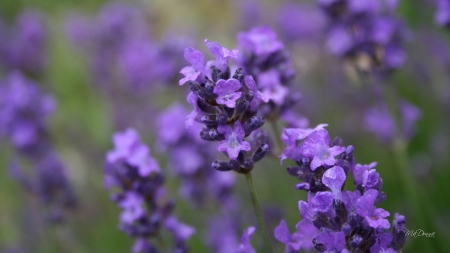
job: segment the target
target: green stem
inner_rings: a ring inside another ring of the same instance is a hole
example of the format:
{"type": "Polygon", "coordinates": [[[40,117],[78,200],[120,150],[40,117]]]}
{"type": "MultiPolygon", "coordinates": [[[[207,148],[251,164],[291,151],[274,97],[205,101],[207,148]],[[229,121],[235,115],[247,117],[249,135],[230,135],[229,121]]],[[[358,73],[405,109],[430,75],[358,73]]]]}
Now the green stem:
{"type": "Polygon", "coordinates": [[[245,174],[246,176],[247,184],[248,184],[251,195],[252,201],[258,220],[260,228],[263,234],[263,236],[266,246],[269,250],[270,253],[273,253],[273,251],[264,221],[262,215],[258,199],[256,190],[254,186],[252,177],[251,172],[245,174]]]}
{"type": "MultiPolygon", "coordinates": [[[[412,208],[412,212],[418,228],[425,230],[429,228],[429,223],[427,220],[427,205],[419,204],[422,202],[419,195],[420,191],[419,185],[416,181],[409,161],[407,148],[408,144],[405,136],[401,129],[401,114],[398,109],[395,91],[392,87],[386,91],[381,87],[382,91],[382,95],[395,121],[395,137],[392,144],[391,149],[393,155],[397,166],[398,175],[405,194],[408,198],[412,208]]],[[[433,245],[429,244],[429,240],[426,240],[425,247],[428,250],[432,249],[433,245]]]]}
{"type": "Polygon", "coordinates": [[[276,121],[272,120],[270,122],[270,126],[271,126],[275,141],[276,146],[274,151],[277,156],[280,152],[281,153],[282,146],[281,135],[279,131],[277,126],[276,121]]]}

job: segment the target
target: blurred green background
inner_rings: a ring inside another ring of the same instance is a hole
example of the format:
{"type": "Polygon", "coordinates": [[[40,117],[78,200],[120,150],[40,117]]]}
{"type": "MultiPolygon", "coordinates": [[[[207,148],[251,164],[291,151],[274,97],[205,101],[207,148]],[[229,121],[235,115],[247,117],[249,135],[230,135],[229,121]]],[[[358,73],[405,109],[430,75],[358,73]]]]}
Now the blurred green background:
{"type": "MultiPolygon", "coordinates": [[[[297,70],[297,79],[293,86],[303,94],[300,113],[308,117],[312,125],[328,122],[330,135],[343,137],[345,145],[354,144],[356,161],[362,164],[378,161],[377,169],[384,181],[384,190],[388,197],[381,206],[392,214],[399,212],[406,215],[408,229],[422,229],[426,232],[435,232],[435,238],[417,237],[408,237],[403,252],[449,252],[446,239],[450,238],[450,192],[448,188],[450,180],[450,105],[449,96],[443,95],[450,90],[449,68],[438,60],[426,38],[432,35],[450,44],[450,32],[436,26],[433,18],[434,6],[423,0],[402,0],[398,14],[406,20],[412,34],[406,44],[408,57],[407,64],[388,81],[390,85],[397,87],[399,95],[409,100],[422,110],[422,117],[417,126],[417,133],[408,147],[410,171],[417,183],[415,188],[425,211],[427,228],[417,227],[417,222],[407,218],[412,213],[410,199],[401,186],[401,174],[389,149],[371,134],[365,131],[362,125],[363,112],[357,108],[361,100],[359,93],[367,93],[368,88],[360,85],[338,73],[344,72],[341,62],[328,54],[323,45],[291,44],[289,49],[297,70]]],[[[90,0],[1,0],[0,5],[0,17],[7,23],[12,23],[19,12],[24,9],[35,9],[43,12],[50,31],[48,44],[49,66],[39,83],[56,97],[58,107],[49,124],[57,150],[62,157],[79,200],[79,207],[68,214],[66,223],[52,228],[47,227],[41,217],[42,207],[35,198],[26,193],[19,184],[9,176],[8,167],[12,151],[7,143],[0,143],[0,251],[15,248],[28,252],[94,252],[102,253],[129,252],[133,241],[117,229],[119,208],[109,200],[109,193],[103,189],[103,161],[105,152],[112,148],[111,137],[114,131],[110,101],[92,84],[86,58],[69,43],[64,30],[67,16],[74,11],[94,16],[106,1],[90,0]]],[[[230,48],[236,46],[236,33],[246,28],[240,23],[238,1],[204,0],[151,0],[143,2],[146,7],[156,36],[161,36],[167,30],[191,33],[197,48],[202,48],[203,39],[208,38],[230,48]]],[[[254,171],[254,179],[263,208],[282,207],[282,215],[276,219],[285,218],[291,229],[300,219],[297,201],[306,199],[305,193],[293,189],[297,180],[286,173],[287,161],[281,167],[278,160],[268,158],[254,171]]],[[[195,211],[177,196],[179,181],[168,178],[169,190],[177,201],[176,213],[181,220],[196,227],[198,232],[191,241],[192,252],[208,252],[204,241],[207,210],[195,211]]],[[[181,88],[176,83],[161,92],[163,97],[153,102],[157,108],[162,109],[169,105],[171,101],[184,100],[185,87],[181,88]]],[[[267,24],[276,29],[276,11],[283,1],[261,1],[265,16],[261,24],[267,24]]],[[[240,196],[243,214],[253,211],[243,176],[237,182],[236,194],[240,196]]],[[[163,168],[166,163],[165,155],[157,152],[154,142],[153,126],[149,126],[149,133],[142,133],[163,168]]],[[[258,252],[264,252],[260,235],[255,233],[252,240],[258,252]]],[[[283,246],[273,240],[277,252],[283,252],[283,246]]],[[[242,226],[257,225],[255,218],[242,226]]],[[[269,234],[273,231],[275,224],[269,224],[269,234]]]]}

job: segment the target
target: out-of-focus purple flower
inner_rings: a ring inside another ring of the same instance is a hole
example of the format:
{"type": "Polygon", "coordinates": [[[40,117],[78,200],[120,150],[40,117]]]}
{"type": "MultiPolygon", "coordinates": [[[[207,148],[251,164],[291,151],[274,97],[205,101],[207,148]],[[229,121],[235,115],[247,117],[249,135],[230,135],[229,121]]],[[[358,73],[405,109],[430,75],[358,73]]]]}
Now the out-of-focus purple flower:
{"type": "Polygon", "coordinates": [[[241,239],[241,243],[238,248],[238,249],[235,250],[234,253],[257,253],[251,244],[251,237],[255,230],[255,227],[249,227],[248,229],[244,231],[242,236],[241,239]]]}
{"type": "Polygon", "coordinates": [[[328,35],[327,46],[329,51],[333,54],[346,59],[353,63],[355,67],[362,71],[370,72],[375,71],[388,72],[392,70],[400,68],[405,63],[406,55],[402,45],[406,37],[406,30],[402,21],[395,17],[395,10],[397,7],[397,1],[388,1],[382,4],[377,0],[364,1],[352,0],[319,0],[318,3],[328,17],[328,35]]]}
{"type": "Polygon", "coordinates": [[[130,236],[136,239],[135,245],[133,247],[133,252],[141,253],[148,252],[155,252],[155,247],[149,243],[149,239],[157,235],[163,227],[173,235],[175,243],[172,250],[180,252],[189,252],[186,242],[195,230],[184,224],[179,222],[172,214],[174,203],[167,199],[164,187],[164,178],[155,160],[149,156],[149,150],[147,146],[140,142],[138,133],[132,129],[128,129],[122,133],[118,133],[114,135],[113,141],[115,145],[115,150],[109,152],[106,157],[105,171],[105,183],[108,188],[115,186],[119,190],[110,196],[122,209],[119,228],[130,236]],[[148,166],[147,161],[155,161],[147,171],[148,166]],[[144,166],[141,161],[145,161],[144,166]]]}
{"type": "Polygon", "coordinates": [[[4,86],[0,87],[0,134],[6,135],[11,141],[15,148],[21,152],[30,153],[39,153],[43,150],[42,145],[46,145],[45,137],[47,130],[47,120],[52,113],[55,107],[54,99],[49,95],[44,95],[35,83],[26,79],[20,72],[12,72],[4,82],[4,86]]]}
{"type": "Polygon", "coordinates": [[[415,129],[416,122],[422,117],[422,114],[420,109],[412,104],[406,101],[402,101],[399,106],[401,111],[402,121],[402,129],[405,136],[405,137],[409,138],[413,136],[415,129]]]}
{"type": "Polygon", "coordinates": [[[298,228],[296,233],[291,236],[284,221],[280,224],[275,231],[276,238],[287,246],[286,251],[290,253],[303,248],[312,247],[318,252],[351,252],[355,251],[368,252],[377,252],[381,249],[400,250],[405,242],[404,226],[405,222],[404,217],[399,215],[394,220],[394,226],[391,233],[385,231],[391,227],[386,219],[390,214],[382,208],[376,208],[378,204],[385,200],[386,196],[381,190],[382,186],[382,179],[375,169],[376,163],[368,165],[355,165],[353,154],[353,146],[344,147],[341,139],[337,138],[331,143],[331,147],[338,147],[341,151],[332,164],[327,164],[314,168],[311,157],[305,156],[300,152],[302,147],[310,140],[314,143],[318,137],[327,144],[329,138],[323,126],[317,129],[284,129],[282,137],[290,150],[283,155],[282,159],[288,157],[295,160],[298,166],[288,168],[289,173],[302,181],[296,185],[297,189],[308,191],[308,201],[299,200],[299,212],[303,219],[301,223],[316,228],[302,231],[298,228]],[[356,190],[352,192],[343,189],[349,173],[352,173],[356,190]],[[302,238],[312,237],[311,243],[301,245],[297,244],[302,238]],[[304,139],[303,143],[296,142],[304,139]]]}
{"type": "Polygon", "coordinates": [[[290,90],[289,86],[295,74],[288,52],[285,49],[284,45],[277,37],[276,33],[271,28],[264,26],[256,27],[247,32],[242,32],[238,34],[238,47],[239,51],[238,64],[246,75],[251,75],[255,79],[257,87],[266,98],[270,99],[269,103],[261,104],[259,109],[264,116],[273,120],[277,119],[283,114],[291,110],[300,97],[298,92],[294,92],[290,90]]]}
{"type": "Polygon", "coordinates": [[[15,70],[19,70],[23,72],[39,75],[45,68],[47,64],[47,52],[46,47],[47,33],[47,29],[45,25],[44,20],[40,13],[35,11],[28,10],[23,12],[18,16],[15,27],[13,27],[12,32],[4,38],[1,39],[7,41],[1,60],[7,69],[15,70]]]}
{"type": "Polygon", "coordinates": [[[444,27],[448,27],[450,24],[450,1],[446,0],[435,0],[436,4],[436,7],[435,20],[437,24],[444,27]]]}
{"type": "Polygon", "coordinates": [[[395,123],[393,118],[386,107],[382,106],[383,107],[373,107],[367,111],[365,118],[365,127],[369,132],[373,132],[381,141],[386,142],[391,141],[394,136],[395,132],[395,123]]]}
{"type": "Polygon", "coordinates": [[[279,24],[283,37],[287,40],[293,41],[304,40],[316,39],[320,37],[320,33],[325,27],[325,18],[323,14],[314,7],[305,4],[301,4],[295,1],[289,1],[282,5],[279,11],[278,20],[279,24]]]}
{"type": "Polygon", "coordinates": [[[218,133],[225,135],[225,140],[221,141],[217,147],[217,150],[223,152],[227,152],[230,159],[235,160],[241,150],[246,151],[250,151],[251,147],[249,142],[243,140],[245,135],[245,133],[241,124],[239,121],[236,121],[233,128],[227,125],[222,126],[221,124],[218,128],[218,133]]]}
{"type": "Polygon", "coordinates": [[[115,150],[108,152],[107,159],[109,163],[114,163],[124,161],[133,166],[136,166],[140,175],[144,177],[148,175],[153,172],[159,172],[160,169],[155,159],[150,157],[150,151],[147,146],[142,144],[137,133],[134,129],[128,129],[123,133],[117,133],[113,139],[115,147],[115,150]]]}
{"type": "Polygon", "coordinates": [[[196,206],[201,206],[206,203],[211,199],[221,202],[226,202],[229,198],[234,184],[235,178],[235,174],[219,173],[218,171],[211,169],[211,162],[215,157],[216,152],[212,143],[205,143],[197,133],[202,130],[200,124],[196,123],[190,128],[184,128],[184,118],[188,111],[180,104],[174,104],[161,114],[157,119],[159,132],[158,133],[158,140],[159,146],[163,147],[165,153],[169,153],[169,166],[176,176],[181,179],[180,194],[196,206]]]}

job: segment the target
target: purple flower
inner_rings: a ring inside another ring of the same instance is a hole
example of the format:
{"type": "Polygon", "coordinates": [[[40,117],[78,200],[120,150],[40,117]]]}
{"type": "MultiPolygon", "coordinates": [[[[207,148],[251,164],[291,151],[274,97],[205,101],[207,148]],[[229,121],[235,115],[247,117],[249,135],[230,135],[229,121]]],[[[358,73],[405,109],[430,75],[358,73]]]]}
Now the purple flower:
{"type": "Polygon", "coordinates": [[[360,215],[365,218],[370,227],[379,228],[377,227],[388,229],[390,226],[389,222],[385,218],[389,216],[389,212],[388,212],[381,208],[374,208],[374,202],[378,195],[378,191],[373,189],[369,189],[356,201],[355,208],[356,213],[360,215]]]}
{"type": "Polygon", "coordinates": [[[335,252],[339,252],[344,249],[345,249],[346,240],[345,238],[345,234],[342,232],[335,232],[325,231],[318,235],[313,243],[313,244],[317,244],[319,243],[323,245],[325,245],[326,251],[323,251],[329,253],[335,252]]]}
{"type": "Polygon", "coordinates": [[[115,146],[115,150],[111,151],[107,154],[107,159],[109,163],[115,163],[120,161],[124,161],[133,166],[136,166],[141,176],[146,176],[153,172],[159,172],[160,168],[155,160],[148,155],[150,155],[150,151],[148,147],[140,143],[140,139],[138,133],[133,129],[128,129],[122,133],[118,133],[114,135],[113,140],[115,146]]]}
{"type": "Polygon", "coordinates": [[[216,61],[213,61],[208,64],[209,65],[215,66],[217,68],[222,72],[226,72],[226,71],[228,67],[228,60],[231,58],[237,58],[238,50],[230,50],[221,46],[218,42],[211,42],[207,39],[206,38],[204,42],[216,59],[216,61]]]}
{"type": "Polygon", "coordinates": [[[278,39],[276,34],[273,30],[268,27],[263,26],[261,27],[256,27],[252,29],[246,33],[242,33],[242,32],[238,34],[239,47],[249,50],[253,51],[258,56],[267,56],[279,50],[284,48],[284,46],[278,39]]]}
{"type": "Polygon", "coordinates": [[[121,223],[128,224],[132,224],[139,219],[145,215],[145,212],[142,206],[144,202],[143,198],[139,195],[135,193],[131,192],[127,192],[123,197],[118,203],[119,205],[123,210],[121,215],[120,218],[121,223]]]}
{"type": "Polygon", "coordinates": [[[242,236],[241,239],[241,243],[238,248],[238,249],[235,250],[234,253],[257,253],[251,244],[251,237],[255,230],[255,228],[253,227],[249,227],[248,229],[244,231],[242,236]]]}
{"type": "Polygon", "coordinates": [[[185,59],[193,66],[189,66],[185,67],[180,71],[185,77],[179,81],[179,85],[181,86],[187,82],[188,81],[200,81],[200,82],[204,80],[203,67],[204,69],[204,58],[203,53],[190,47],[185,49],[184,54],[185,59]]]}
{"type": "Polygon", "coordinates": [[[270,97],[264,94],[257,89],[256,83],[253,77],[249,75],[248,75],[246,76],[245,77],[245,83],[248,88],[253,91],[254,96],[253,101],[252,99],[250,107],[252,110],[256,110],[258,107],[262,102],[267,103],[270,99],[270,97]]]}
{"type": "Polygon", "coordinates": [[[194,228],[178,221],[178,220],[175,216],[171,216],[165,219],[165,225],[169,231],[173,234],[177,241],[187,241],[196,232],[194,228]]]}
{"type": "Polygon", "coordinates": [[[331,166],[335,163],[336,159],[334,157],[344,152],[345,148],[337,146],[329,147],[329,136],[326,130],[322,129],[314,132],[310,135],[305,140],[300,147],[302,155],[309,158],[312,158],[311,164],[311,168],[313,171],[320,166],[325,165],[331,166]]]}
{"type": "Polygon", "coordinates": [[[309,250],[313,247],[312,243],[313,239],[317,236],[319,232],[317,228],[310,223],[303,220],[298,223],[296,227],[296,232],[291,234],[285,221],[281,220],[280,224],[275,228],[274,233],[275,238],[279,241],[286,245],[285,253],[293,253],[302,249],[309,250]]]}
{"type": "Polygon", "coordinates": [[[382,106],[383,107],[374,107],[367,111],[364,124],[365,128],[369,131],[375,134],[380,140],[385,142],[390,141],[393,137],[395,133],[395,124],[394,120],[386,107],[382,106]]]}
{"type": "Polygon", "coordinates": [[[223,152],[227,152],[230,159],[235,160],[238,156],[238,155],[241,150],[246,151],[250,151],[251,147],[249,142],[243,140],[245,136],[245,133],[240,122],[241,121],[236,121],[233,128],[228,125],[220,125],[218,128],[218,132],[225,135],[225,140],[220,142],[218,146],[217,145],[217,150],[223,152]]]}
{"type": "Polygon", "coordinates": [[[242,93],[237,91],[241,88],[241,85],[239,81],[233,78],[231,79],[225,80],[221,79],[217,81],[216,85],[213,92],[218,95],[217,100],[216,100],[218,104],[223,104],[227,106],[229,108],[234,108],[236,103],[236,100],[240,98],[242,93]]]}
{"type": "Polygon", "coordinates": [[[352,171],[354,179],[356,185],[362,185],[365,180],[367,181],[366,177],[365,176],[369,170],[370,170],[376,167],[377,166],[377,162],[372,162],[371,164],[367,165],[356,164],[353,171],[352,171]]]}

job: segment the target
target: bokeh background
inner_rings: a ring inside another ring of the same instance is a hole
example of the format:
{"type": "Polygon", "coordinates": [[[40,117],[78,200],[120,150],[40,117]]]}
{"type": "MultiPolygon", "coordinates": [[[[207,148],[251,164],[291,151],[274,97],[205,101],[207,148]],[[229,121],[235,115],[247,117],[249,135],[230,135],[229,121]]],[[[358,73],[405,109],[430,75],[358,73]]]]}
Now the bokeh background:
{"type": "MultiPolygon", "coordinates": [[[[435,232],[435,238],[409,236],[403,252],[447,252],[450,235],[450,192],[448,186],[450,179],[450,47],[450,31],[436,25],[434,21],[435,4],[430,0],[401,1],[396,15],[405,20],[408,30],[406,46],[407,63],[393,74],[384,84],[395,88],[397,94],[422,110],[408,147],[409,172],[415,180],[415,190],[419,197],[427,227],[418,227],[419,221],[407,219],[411,211],[410,196],[401,187],[402,175],[388,145],[364,128],[364,116],[373,99],[372,88],[348,73],[344,63],[327,52],[324,40],[324,19],[314,1],[200,0],[168,0],[126,1],[144,12],[151,38],[158,47],[172,45],[174,67],[171,73],[174,77],[148,82],[151,86],[137,92],[127,90],[120,75],[114,80],[114,88],[109,88],[95,77],[90,57],[98,48],[83,45],[83,32],[70,30],[70,21],[79,16],[90,17],[94,21],[108,1],[92,0],[1,0],[0,5],[0,19],[6,27],[14,27],[18,15],[26,9],[40,13],[47,29],[45,45],[46,68],[37,75],[31,75],[45,91],[55,96],[57,108],[48,123],[57,152],[61,157],[78,200],[77,208],[66,212],[63,224],[47,225],[44,217],[45,207],[12,178],[9,168],[14,152],[7,141],[0,141],[0,252],[96,252],[100,253],[129,252],[133,241],[117,229],[119,209],[109,198],[109,193],[103,188],[103,170],[105,153],[112,148],[111,138],[114,132],[129,127],[137,128],[163,169],[167,166],[167,155],[159,149],[156,141],[158,115],[174,101],[185,102],[186,87],[178,87],[179,69],[186,65],[182,53],[185,47],[192,46],[206,52],[203,42],[204,38],[219,42],[227,48],[235,48],[237,33],[258,25],[267,25],[276,31],[290,53],[297,75],[292,87],[303,94],[297,112],[309,119],[310,126],[328,122],[330,135],[342,137],[346,145],[354,144],[356,161],[363,164],[378,161],[377,169],[384,181],[384,190],[388,197],[381,207],[392,213],[400,212],[406,216],[408,229],[435,232]]],[[[292,230],[299,220],[298,201],[306,198],[306,194],[294,189],[297,180],[285,172],[289,162],[280,166],[278,159],[266,158],[254,172],[254,179],[270,231],[284,218],[292,230]]],[[[166,168],[168,190],[177,202],[176,213],[180,219],[197,228],[197,233],[190,242],[192,252],[209,252],[205,240],[208,214],[214,212],[214,208],[196,210],[178,195],[179,179],[172,177],[166,168]]],[[[249,225],[257,225],[244,178],[238,177],[235,192],[239,199],[244,221],[240,232],[249,225]]],[[[259,252],[265,252],[259,234],[254,234],[252,243],[259,252]]],[[[158,68],[167,63],[163,60],[154,62],[148,68],[158,68]]],[[[277,252],[283,252],[282,245],[273,240],[277,252]]],[[[1,67],[0,78],[4,79],[9,71],[1,67]]]]}

